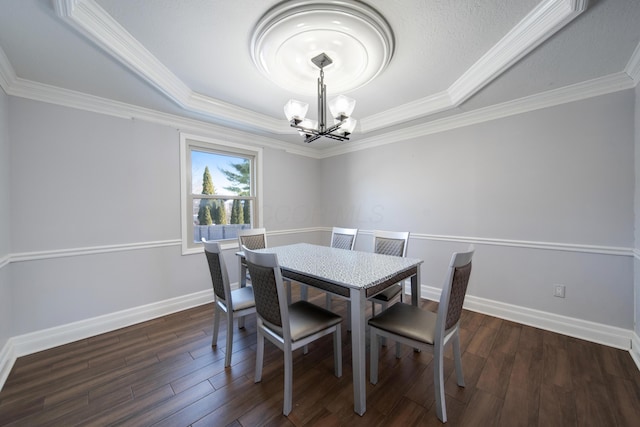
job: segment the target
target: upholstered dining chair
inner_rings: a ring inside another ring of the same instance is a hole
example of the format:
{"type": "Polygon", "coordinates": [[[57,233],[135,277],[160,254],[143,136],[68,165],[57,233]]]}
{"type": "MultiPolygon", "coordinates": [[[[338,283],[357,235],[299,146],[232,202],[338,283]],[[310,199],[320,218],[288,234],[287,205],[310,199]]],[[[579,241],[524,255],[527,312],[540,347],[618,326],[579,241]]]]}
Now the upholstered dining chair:
{"type": "Polygon", "coordinates": [[[254,250],[259,249],[263,249],[267,247],[267,236],[265,228],[254,228],[250,229],[246,229],[238,230],[237,236],[238,238],[239,247],[245,246],[249,249],[254,250]]]}
{"type": "Polygon", "coordinates": [[[331,237],[331,247],[336,248],[351,250],[353,250],[355,246],[358,230],[357,228],[349,228],[333,227],[331,237]]]}
{"type": "Polygon", "coordinates": [[[453,253],[443,286],[437,313],[421,309],[415,306],[402,303],[396,304],[369,320],[371,338],[370,363],[370,382],[375,385],[378,380],[378,353],[379,349],[378,336],[396,341],[396,357],[400,358],[400,345],[405,344],[414,348],[432,351],[434,355],[434,380],[437,417],[445,424],[447,418],[444,387],[443,358],[445,346],[452,342],[457,382],[460,387],[464,386],[461,358],[459,334],[459,322],[470,276],[474,249],[470,247],[468,252],[453,253]]]}
{"type": "MultiPolygon", "coordinates": [[[[332,230],[330,245],[332,248],[336,248],[349,250],[353,250],[355,246],[358,230],[357,228],[349,228],[333,227],[332,230]]],[[[332,296],[330,293],[326,293],[326,308],[331,311],[332,303],[332,296]]],[[[349,318],[346,322],[350,322],[349,318]]]]}
{"type": "Polygon", "coordinates": [[[293,352],[326,335],[333,334],[334,357],[334,372],[336,377],[342,377],[341,325],[341,317],[323,308],[303,300],[287,304],[282,276],[276,254],[255,252],[245,247],[243,249],[254,288],[257,316],[257,346],[255,379],[256,383],[261,381],[264,355],[264,339],[266,338],[284,352],[284,394],[283,413],[286,417],[292,411],[293,369],[293,352]]]}
{"type": "MultiPolygon", "coordinates": [[[[265,228],[253,228],[251,229],[243,229],[238,231],[237,235],[239,248],[245,246],[252,250],[267,248],[267,237],[265,228]]],[[[244,258],[240,258],[240,276],[242,273],[242,267],[247,267],[244,258]]],[[[247,270],[245,278],[238,276],[242,279],[246,280],[251,278],[247,270]]]]}
{"type": "MultiPolygon", "coordinates": [[[[265,228],[253,228],[249,229],[239,230],[237,235],[238,237],[239,248],[246,247],[251,250],[262,249],[267,248],[267,236],[265,228]]],[[[292,297],[291,282],[285,279],[285,282],[287,290],[287,297],[290,304],[292,297]]],[[[241,265],[240,269],[242,270],[242,266],[246,267],[246,263],[243,257],[240,260],[241,265]]],[[[304,288],[302,294],[304,300],[307,295],[306,288],[304,288]]],[[[250,279],[250,275],[247,269],[247,275],[245,279],[250,279]]],[[[240,275],[243,273],[240,271],[240,275]]]]}
{"type": "Polygon", "coordinates": [[[212,343],[212,347],[217,346],[218,333],[220,321],[221,313],[225,313],[227,320],[227,334],[225,358],[225,368],[230,366],[231,361],[233,338],[233,328],[234,318],[238,318],[238,324],[239,328],[244,327],[244,323],[240,320],[246,316],[255,312],[255,307],[253,291],[252,287],[242,287],[232,291],[230,285],[226,265],[224,260],[219,242],[202,239],[211,277],[214,292],[215,304],[214,325],[212,343]]]}
{"type": "MultiPolygon", "coordinates": [[[[250,229],[246,229],[238,230],[237,236],[239,248],[245,246],[252,250],[267,248],[267,237],[265,228],[252,228],[250,229]]],[[[239,280],[250,281],[250,276],[248,271],[246,268],[246,262],[244,258],[240,257],[239,264],[240,271],[239,276],[239,280]],[[242,277],[243,266],[245,270],[245,277],[242,277]]]]}
{"type": "MultiPolygon", "coordinates": [[[[377,230],[374,233],[374,253],[403,257],[406,256],[410,232],[381,231],[377,230]]],[[[394,299],[399,298],[401,301],[404,293],[404,285],[400,283],[391,286],[387,288],[382,292],[370,298],[372,305],[372,315],[375,316],[375,303],[379,303],[384,311],[394,299]]]]}

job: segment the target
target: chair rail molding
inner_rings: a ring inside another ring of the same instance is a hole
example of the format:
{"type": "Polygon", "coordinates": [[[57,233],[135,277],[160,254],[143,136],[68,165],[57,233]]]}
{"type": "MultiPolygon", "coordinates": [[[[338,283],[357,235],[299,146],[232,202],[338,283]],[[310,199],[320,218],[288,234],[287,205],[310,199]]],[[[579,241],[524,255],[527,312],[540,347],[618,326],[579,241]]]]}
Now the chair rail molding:
{"type": "MultiPolygon", "coordinates": [[[[548,250],[598,254],[615,256],[636,257],[640,256],[640,251],[625,247],[620,247],[597,245],[591,245],[567,243],[520,240],[516,240],[463,236],[439,235],[420,233],[411,233],[410,240],[419,240],[436,241],[455,242],[469,244],[485,245],[548,250]]],[[[359,230],[359,234],[369,235],[373,235],[373,230],[359,230]]],[[[323,231],[331,232],[331,228],[325,227],[323,231]]]]}
{"type": "MultiPolygon", "coordinates": [[[[469,244],[485,245],[573,252],[603,255],[633,257],[640,260],[640,250],[632,248],[597,245],[590,245],[554,242],[547,242],[520,240],[514,240],[465,236],[439,235],[419,233],[412,233],[409,240],[420,240],[454,242],[469,244]]],[[[181,246],[181,238],[160,241],[142,242],[54,250],[17,253],[9,254],[0,258],[0,268],[12,263],[66,257],[70,257],[105,253],[157,248],[171,246],[181,246]]],[[[309,227],[305,228],[274,230],[267,231],[267,236],[281,236],[320,232],[331,232],[332,227],[309,227]]],[[[232,249],[237,245],[233,242],[222,246],[226,250],[232,249]]],[[[373,235],[373,230],[359,230],[359,234],[368,235],[373,235]]]]}

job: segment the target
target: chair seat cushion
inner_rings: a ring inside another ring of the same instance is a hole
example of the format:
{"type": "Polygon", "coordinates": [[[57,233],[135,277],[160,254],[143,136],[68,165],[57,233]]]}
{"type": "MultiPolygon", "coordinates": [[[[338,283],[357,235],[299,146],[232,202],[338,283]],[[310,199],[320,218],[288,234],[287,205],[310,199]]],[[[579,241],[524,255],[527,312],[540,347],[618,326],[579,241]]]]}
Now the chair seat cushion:
{"type": "Polygon", "coordinates": [[[373,299],[378,300],[386,302],[390,301],[398,295],[399,295],[402,290],[402,285],[392,285],[381,292],[370,298],[373,299]]]}
{"type": "Polygon", "coordinates": [[[233,303],[233,311],[237,311],[242,310],[248,308],[254,307],[255,305],[253,289],[250,285],[246,287],[241,287],[232,291],[231,296],[233,303]]]}
{"type": "Polygon", "coordinates": [[[292,341],[296,341],[304,338],[330,327],[340,323],[342,319],[339,315],[306,301],[297,301],[289,306],[290,325],[292,341]]]}
{"type": "Polygon", "coordinates": [[[434,345],[437,314],[427,310],[423,310],[418,307],[411,305],[402,303],[398,303],[393,305],[368,321],[369,325],[388,332],[407,338],[424,343],[434,345]]]}

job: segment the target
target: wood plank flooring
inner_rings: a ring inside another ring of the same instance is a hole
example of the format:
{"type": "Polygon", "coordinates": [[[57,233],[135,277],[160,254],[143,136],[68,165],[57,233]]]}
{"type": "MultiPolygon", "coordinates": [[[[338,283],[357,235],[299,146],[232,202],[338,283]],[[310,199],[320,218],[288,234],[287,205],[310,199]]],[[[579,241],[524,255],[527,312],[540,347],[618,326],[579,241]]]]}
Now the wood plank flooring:
{"type": "MultiPolygon", "coordinates": [[[[294,354],[293,410],[289,417],[282,416],[283,390],[283,354],[270,343],[266,343],[263,382],[253,383],[256,333],[254,316],[247,318],[245,329],[234,329],[232,368],[224,370],[225,324],[221,326],[217,349],[211,347],[213,305],[209,304],[17,359],[0,395],[0,426],[81,425],[172,426],[379,426],[442,425],[435,416],[432,355],[425,352],[417,353],[406,347],[400,359],[395,359],[393,343],[381,351],[379,383],[373,386],[367,382],[367,412],[362,418],[353,413],[353,399],[350,336],[343,321],[343,378],[334,378],[331,336],[311,345],[306,356],[300,350],[294,354]]],[[[456,386],[450,349],[445,363],[446,399],[450,426],[640,426],[640,372],[627,352],[464,310],[462,319],[461,338],[466,388],[456,386]]],[[[334,310],[346,316],[346,303],[335,298],[334,310]]],[[[312,301],[323,304],[325,295],[311,291],[312,301]]],[[[438,304],[424,301],[423,307],[435,310],[438,304]]]]}

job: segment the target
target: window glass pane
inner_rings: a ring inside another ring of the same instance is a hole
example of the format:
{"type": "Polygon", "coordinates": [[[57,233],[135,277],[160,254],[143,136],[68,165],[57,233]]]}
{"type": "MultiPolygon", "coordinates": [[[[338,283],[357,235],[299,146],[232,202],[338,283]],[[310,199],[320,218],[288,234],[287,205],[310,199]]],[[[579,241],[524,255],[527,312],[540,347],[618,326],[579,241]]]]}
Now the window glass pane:
{"type": "Polygon", "coordinates": [[[181,226],[183,254],[197,253],[202,251],[201,239],[212,240],[225,240],[228,247],[237,240],[237,234],[240,229],[246,228],[259,227],[262,202],[259,198],[259,183],[262,149],[255,147],[192,135],[181,134],[181,193],[183,222],[181,226]]]}
{"type": "Polygon", "coordinates": [[[194,242],[200,242],[203,237],[206,240],[215,240],[236,239],[238,230],[251,228],[251,200],[247,199],[210,199],[194,198],[192,211],[193,217],[194,242]]]}
{"type": "Polygon", "coordinates": [[[233,195],[246,196],[250,196],[251,171],[249,159],[241,157],[197,150],[191,150],[191,156],[192,178],[192,194],[199,194],[233,195]]]}

